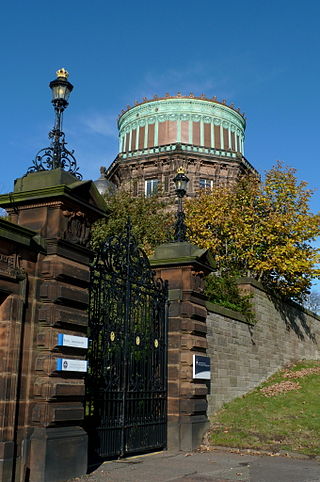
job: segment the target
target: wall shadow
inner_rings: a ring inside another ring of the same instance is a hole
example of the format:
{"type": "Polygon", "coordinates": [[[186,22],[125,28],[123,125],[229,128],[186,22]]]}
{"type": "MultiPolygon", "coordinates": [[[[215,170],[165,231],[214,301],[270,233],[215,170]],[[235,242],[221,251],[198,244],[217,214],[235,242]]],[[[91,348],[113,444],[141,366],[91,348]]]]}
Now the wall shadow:
{"type": "Polygon", "coordinates": [[[273,303],[276,309],[280,315],[285,324],[287,331],[294,331],[298,338],[302,341],[307,337],[309,339],[314,343],[316,343],[316,338],[314,334],[311,330],[308,322],[306,313],[302,310],[305,310],[299,305],[293,302],[285,302],[275,296],[268,295],[269,300],[273,303]]]}

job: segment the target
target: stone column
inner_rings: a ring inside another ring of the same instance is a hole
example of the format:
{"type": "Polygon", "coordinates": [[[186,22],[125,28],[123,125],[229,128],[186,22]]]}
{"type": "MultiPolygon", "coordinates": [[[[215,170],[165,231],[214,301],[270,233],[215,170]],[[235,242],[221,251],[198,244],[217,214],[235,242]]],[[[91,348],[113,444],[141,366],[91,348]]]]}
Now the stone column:
{"type": "Polygon", "coordinates": [[[209,258],[207,250],[201,249],[186,242],[163,244],[157,248],[154,255],[151,259],[151,263],[161,278],[168,281],[169,285],[168,355],[168,449],[191,450],[199,446],[203,436],[209,425],[207,415],[207,404],[208,382],[200,380],[193,380],[193,355],[206,355],[207,345],[206,335],[207,331],[206,322],[207,311],[205,305],[206,298],[203,292],[203,276],[211,271],[212,260],[209,258]]]}
{"type": "Polygon", "coordinates": [[[21,356],[25,327],[23,320],[27,302],[27,290],[32,279],[37,252],[43,249],[34,238],[35,233],[0,219],[0,481],[11,481],[14,470],[14,462],[16,458],[17,413],[20,384],[23,374],[23,367],[21,367],[21,356]],[[25,273],[20,267],[22,258],[29,263],[29,274],[25,273]]]}
{"type": "Polygon", "coordinates": [[[80,182],[72,175],[60,169],[30,174],[16,181],[14,192],[0,197],[0,205],[8,211],[11,221],[35,232],[40,249],[35,250],[33,268],[28,260],[22,257],[20,267],[28,276],[28,284],[26,306],[22,321],[24,325],[24,337],[21,350],[20,369],[22,373],[17,402],[16,443],[16,480],[23,481],[28,477],[34,482],[56,482],[84,474],[87,469],[87,435],[81,425],[84,417],[84,382],[86,349],[61,344],[61,335],[70,335],[82,343],[86,338],[89,276],[89,264],[92,254],[88,246],[91,224],[97,219],[105,216],[105,204],[92,182],[80,182]]]}

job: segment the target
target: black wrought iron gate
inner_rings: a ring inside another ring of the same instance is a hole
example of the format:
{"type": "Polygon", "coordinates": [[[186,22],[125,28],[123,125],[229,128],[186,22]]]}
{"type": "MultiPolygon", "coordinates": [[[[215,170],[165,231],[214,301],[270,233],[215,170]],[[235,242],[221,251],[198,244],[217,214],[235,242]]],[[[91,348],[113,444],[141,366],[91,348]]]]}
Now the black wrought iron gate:
{"type": "Polygon", "coordinates": [[[91,272],[91,281],[89,327],[90,346],[89,351],[89,370],[86,387],[86,420],[91,450],[100,457],[123,456],[127,454],[165,448],[166,444],[167,370],[167,286],[160,279],[155,279],[147,257],[137,246],[128,223],[126,235],[122,237],[112,237],[102,243],[94,261],[91,272]]]}

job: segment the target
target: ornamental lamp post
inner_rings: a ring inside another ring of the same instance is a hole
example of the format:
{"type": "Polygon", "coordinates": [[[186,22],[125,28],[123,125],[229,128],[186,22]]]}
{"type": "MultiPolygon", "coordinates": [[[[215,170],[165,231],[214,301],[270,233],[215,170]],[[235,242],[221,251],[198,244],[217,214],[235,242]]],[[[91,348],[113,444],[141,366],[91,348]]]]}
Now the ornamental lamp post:
{"type": "Polygon", "coordinates": [[[73,86],[67,79],[69,75],[67,71],[63,68],[62,68],[56,72],[57,76],[55,80],[51,81],[49,85],[52,91],[52,102],[54,105],[56,110],[61,110],[61,113],[68,105],[68,101],[70,94],[73,90],[73,86]]]}
{"type": "Polygon", "coordinates": [[[175,184],[175,188],[176,194],[178,198],[178,207],[176,215],[175,231],[174,236],[174,242],[182,242],[186,241],[186,234],[187,228],[185,224],[185,214],[183,210],[183,198],[186,194],[189,179],[186,175],[184,170],[181,166],[177,171],[177,174],[173,180],[175,184]]]}
{"type": "Polygon", "coordinates": [[[73,85],[67,80],[69,74],[63,67],[56,72],[57,78],[50,82],[49,86],[52,92],[52,102],[55,112],[55,121],[53,129],[49,133],[49,139],[51,139],[50,147],[42,149],[36,155],[32,166],[28,169],[27,174],[40,171],[51,170],[60,168],[73,174],[80,181],[82,177],[78,170],[76,159],[73,155],[74,151],[69,151],[66,147],[65,135],[62,129],[62,123],[63,113],[68,105],[69,96],[73,89],[73,85]]]}

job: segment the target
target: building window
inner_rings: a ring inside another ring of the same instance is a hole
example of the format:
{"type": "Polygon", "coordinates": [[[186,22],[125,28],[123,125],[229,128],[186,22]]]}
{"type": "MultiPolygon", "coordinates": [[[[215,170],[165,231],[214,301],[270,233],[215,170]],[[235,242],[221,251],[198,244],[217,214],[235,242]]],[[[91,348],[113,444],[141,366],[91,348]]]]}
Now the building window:
{"type": "Polygon", "coordinates": [[[199,183],[200,189],[212,189],[214,185],[214,181],[209,179],[201,178],[200,177],[199,183]]]}
{"type": "Polygon", "coordinates": [[[145,181],[145,195],[148,196],[157,193],[159,184],[159,180],[157,179],[149,179],[145,181]]]}

